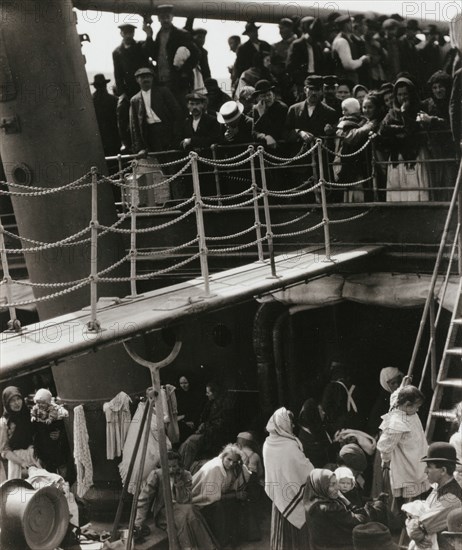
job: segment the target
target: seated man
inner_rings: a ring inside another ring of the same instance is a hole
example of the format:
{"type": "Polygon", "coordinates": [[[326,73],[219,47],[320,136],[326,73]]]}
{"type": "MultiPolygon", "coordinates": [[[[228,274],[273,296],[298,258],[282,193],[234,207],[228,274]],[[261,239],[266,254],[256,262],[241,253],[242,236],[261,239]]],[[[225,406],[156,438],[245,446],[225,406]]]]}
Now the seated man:
{"type": "MultiPolygon", "coordinates": [[[[197,507],[191,504],[192,475],[183,468],[180,455],[173,451],[168,451],[168,472],[172,496],[174,518],[178,542],[181,549],[188,549],[196,547],[206,550],[217,550],[217,545],[206,523],[197,507]]],[[[155,522],[159,527],[165,529],[166,525],[165,503],[162,482],[163,469],[159,468],[150,473],[138,499],[135,523],[135,541],[139,541],[150,534],[150,530],[146,523],[149,510],[153,509],[155,522]]]]}
{"type": "Polygon", "coordinates": [[[462,489],[453,476],[456,465],[461,463],[457,462],[456,449],[448,443],[442,442],[435,442],[430,445],[426,456],[421,459],[427,464],[426,471],[428,478],[434,489],[425,501],[415,501],[405,504],[402,508],[408,515],[406,522],[406,529],[409,536],[419,547],[432,548],[439,547],[440,550],[449,550],[453,547],[441,534],[447,527],[447,516],[453,510],[462,507],[462,489]],[[434,545],[436,538],[438,546],[434,545]]]}

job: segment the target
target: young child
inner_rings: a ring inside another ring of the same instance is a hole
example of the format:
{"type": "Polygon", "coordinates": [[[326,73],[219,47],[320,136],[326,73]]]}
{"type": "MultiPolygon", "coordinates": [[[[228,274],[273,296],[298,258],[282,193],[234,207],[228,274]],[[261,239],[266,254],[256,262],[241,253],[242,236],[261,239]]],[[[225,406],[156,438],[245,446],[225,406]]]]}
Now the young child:
{"type": "Polygon", "coordinates": [[[347,493],[353,489],[355,485],[355,478],[353,473],[350,468],[343,466],[337,468],[334,473],[335,473],[340,491],[344,494],[347,493]]]}
{"type": "Polygon", "coordinates": [[[415,498],[429,488],[426,472],[426,464],[421,462],[421,458],[426,454],[428,446],[420,419],[417,413],[424,400],[424,396],[419,389],[411,385],[402,386],[392,395],[390,412],[382,416],[383,421],[379,427],[382,432],[377,444],[377,449],[381,453],[382,469],[390,469],[390,479],[393,496],[403,499],[415,498]]]}
{"type": "Polygon", "coordinates": [[[41,387],[36,393],[34,397],[34,405],[31,411],[31,419],[35,426],[34,444],[35,454],[44,468],[49,472],[60,474],[66,480],[68,475],[67,466],[69,451],[69,447],[66,439],[64,422],[63,419],[68,417],[68,413],[65,408],[55,402],[50,391],[41,387]]]}

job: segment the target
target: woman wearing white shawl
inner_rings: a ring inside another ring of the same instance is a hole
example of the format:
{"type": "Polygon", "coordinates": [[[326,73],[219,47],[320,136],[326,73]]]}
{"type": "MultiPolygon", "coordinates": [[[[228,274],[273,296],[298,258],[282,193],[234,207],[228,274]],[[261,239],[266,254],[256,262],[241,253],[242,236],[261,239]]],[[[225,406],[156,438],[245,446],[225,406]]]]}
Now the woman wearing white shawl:
{"type": "Polygon", "coordinates": [[[263,458],[265,469],[265,490],[272,502],[271,540],[270,545],[271,550],[303,550],[309,548],[308,537],[303,499],[305,484],[308,476],[313,469],[313,465],[303,452],[302,444],[293,432],[293,414],[283,407],[273,414],[266,427],[269,434],[263,446],[263,458]]]}

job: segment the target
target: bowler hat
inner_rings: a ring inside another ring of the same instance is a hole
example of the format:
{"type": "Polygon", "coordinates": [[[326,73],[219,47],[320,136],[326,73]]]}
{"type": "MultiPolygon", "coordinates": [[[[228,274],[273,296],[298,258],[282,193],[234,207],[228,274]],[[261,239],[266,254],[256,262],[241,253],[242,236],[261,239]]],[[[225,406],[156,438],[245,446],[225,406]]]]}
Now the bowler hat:
{"type": "Polygon", "coordinates": [[[311,75],[307,76],[304,82],[305,87],[310,87],[320,89],[322,89],[323,80],[322,76],[314,75],[311,75]]]}
{"type": "Polygon", "coordinates": [[[354,527],[352,533],[353,544],[355,550],[369,550],[372,548],[380,548],[380,550],[398,550],[398,545],[394,543],[389,528],[378,522],[371,522],[354,527]]]}
{"type": "Polygon", "coordinates": [[[462,465],[457,459],[456,450],[451,444],[444,442],[434,442],[429,446],[427,451],[427,455],[421,459],[422,462],[447,463],[451,463],[455,464],[462,465]]]}
{"type": "Polygon", "coordinates": [[[185,98],[187,101],[190,100],[195,100],[206,101],[207,99],[206,95],[197,91],[193,91],[187,94],[186,94],[185,98]]]}
{"type": "Polygon", "coordinates": [[[222,124],[227,124],[232,122],[238,119],[241,115],[244,109],[244,107],[242,103],[235,101],[228,101],[221,106],[219,111],[217,114],[217,120],[222,124]]]}
{"type": "Polygon", "coordinates": [[[125,29],[134,29],[138,28],[134,25],[129,23],[123,23],[119,25],[118,24],[118,28],[122,30],[125,29]]]}
{"type": "Polygon", "coordinates": [[[326,86],[335,86],[338,82],[337,76],[335,75],[327,75],[322,77],[323,85],[326,86]]]}
{"type": "Polygon", "coordinates": [[[153,76],[154,76],[154,72],[151,68],[147,67],[142,67],[137,70],[134,75],[136,77],[140,76],[144,74],[149,74],[153,76]]]}
{"type": "Polygon", "coordinates": [[[259,94],[266,93],[270,91],[274,90],[275,86],[271,85],[271,83],[267,80],[262,79],[258,81],[255,85],[255,91],[253,94],[254,97],[258,96],[259,94]]]}
{"type": "Polygon", "coordinates": [[[246,35],[249,33],[249,31],[256,30],[260,29],[260,26],[256,25],[255,22],[247,22],[245,26],[245,31],[241,34],[246,35]]]}
{"type": "Polygon", "coordinates": [[[105,74],[95,74],[94,77],[93,82],[90,84],[92,85],[96,87],[96,86],[105,85],[110,82],[110,79],[106,79],[104,75],[105,74]]]}

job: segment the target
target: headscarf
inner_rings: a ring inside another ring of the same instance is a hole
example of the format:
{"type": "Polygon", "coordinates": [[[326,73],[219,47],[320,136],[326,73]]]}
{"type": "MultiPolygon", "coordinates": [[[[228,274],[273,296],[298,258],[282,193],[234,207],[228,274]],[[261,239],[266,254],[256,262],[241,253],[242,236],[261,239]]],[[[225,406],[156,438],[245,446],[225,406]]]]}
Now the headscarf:
{"type": "Polygon", "coordinates": [[[289,412],[285,407],[281,407],[280,409],[276,410],[268,422],[266,427],[266,431],[270,434],[275,434],[281,437],[289,438],[298,442],[300,449],[303,448],[300,441],[298,439],[293,433],[292,422],[289,412]]]}
{"type": "Polygon", "coordinates": [[[416,87],[414,83],[408,78],[404,77],[399,77],[396,81],[394,85],[393,92],[393,105],[396,110],[400,111],[401,106],[397,100],[397,91],[399,87],[407,86],[409,93],[410,108],[409,112],[413,114],[413,113],[417,113],[420,109],[420,102],[416,87]]]}
{"type": "Polygon", "coordinates": [[[317,468],[312,470],[306,481],[304,498],[303,501],[306,515],[315,502],[316,501],[326,501],[339,500],[337,499],[333,499],[329,496],[328,491],[331,478],[335,475],[334,472],[328,469],[323,469],[317,468]]]}
{"type": "Polygon", "coordinates": [[[3,412],[3,416],[6,420],[8,426],[13,423],[15,428],[8,442],[11,450],[26,449],[32,444],[33,432],[33,425],[32,427],[30,412],[18,387],[10,386],[4,389],[2,394],[3,412]],[[11,399],[16,396],[20,397],[23,401],[21,410],[17,412],[13,412],[10,408],[9,404],[11,399]]]}
{"type": "Polygon", "coordinates": [[[365,91],[366,93],[366,95],[369,91],[365,86],[361,84],[358,84],[354,86],[352,92],[353,97],[356,98],[356,93],[359,91],[365,91]]]}
{"type": "Polygon", "coordinates": [[[346,466],[354,471],[358,472],[362,472],[366,469],[367,465],[367,460],[364,452],[359,445],[352,443],[354,444],[348,444],[342,447],[339,453],[340,458],[342,459],[346,466]]]}
{"type": "Polygon", "coordinates": [[[307,476],[314,467],[304,454],[302,445],[299,439],[293,435],[291,419],[288,411],[283,406],[273,414],[266,427],[269,434],[265,441],[263,448],[263,460],[265,468],[265,491],[284,518],[300,530],[306,522],[303,500],[307,476]]]}
{"type": "Polygon", "coordinates": [[[323,500],[331,498],[328,493],[331,478],[335,475],[331,470],[325,469],[314,469],[309,476],[309,482],[311,486],[312,491],[315,497],[323,499],[323,500]]]}
{"type": "Polygon", "coordinates": [[[387,368],[383,368],[380,372],[380,384],[388,393],[392,393],[388,385],[388,381],[394,378],[399,375],[400,375],[404,376],[398,368],[394,367],[385,367],[387,368]]]}

